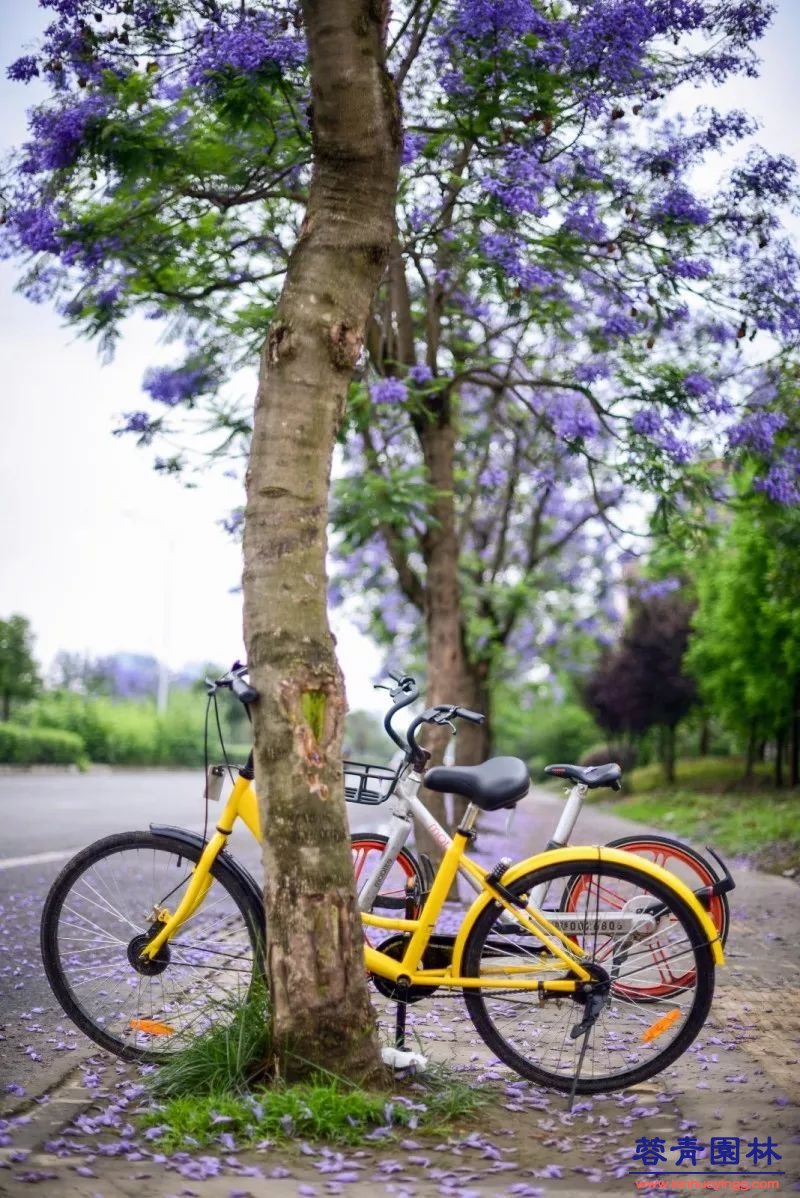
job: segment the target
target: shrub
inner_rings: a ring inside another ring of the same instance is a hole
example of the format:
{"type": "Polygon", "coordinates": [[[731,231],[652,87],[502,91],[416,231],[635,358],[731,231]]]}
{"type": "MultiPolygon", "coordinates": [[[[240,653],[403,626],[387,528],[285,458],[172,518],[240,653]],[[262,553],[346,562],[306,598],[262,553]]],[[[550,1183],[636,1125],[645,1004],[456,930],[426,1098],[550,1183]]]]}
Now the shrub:
{"type": "Polygon", "coordinates": [[[76,764],[84,767],[87,760],[84,742],[77,734],[57,729],[24,726],[0,722],[0,762],[8,764],[28,765],[37,764],[76,764]]]}
{"type": "Polygon", "coordinates": [[[545,765],[557,762],[575,762],[586,748],[598,739],[599,732],[591,716],[576,703],[569,701],[557,704],[550,700],[532,700],[529,707],[525,708],[509,689],[509,693],[500,697],[493,726],[493,752],[518,756],[526,760],[532,773],[539,773],[545,765]]]}

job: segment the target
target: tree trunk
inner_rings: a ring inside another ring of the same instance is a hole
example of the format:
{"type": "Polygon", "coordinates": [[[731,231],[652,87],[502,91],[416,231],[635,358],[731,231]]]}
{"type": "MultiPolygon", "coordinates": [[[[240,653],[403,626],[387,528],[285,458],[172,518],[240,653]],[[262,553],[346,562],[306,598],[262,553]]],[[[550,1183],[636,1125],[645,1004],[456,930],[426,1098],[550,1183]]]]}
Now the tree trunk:
{"type": "MultiPolygon", "coordinates": [[[[463,678],[458,694],[458,701],[460,705],[485,715],[486,721],[481,725],[464,722],[459,723],[455,749],[455,762],[460,765],[476,765],[486,760],[489,755],[491,740],[491,696],[488,681],[489,666],[487,662],[471,663],[463,652],[463,678]]],[[[453,806],[453,822],[457,826],[467,806],[467,801],[454,795],[453,806]]]]}
{"type": "Polygon", "coordinates": [[[794,788],[800,784],[800,678],[795,680],[790,725],[789,768],[789,785],[794,788]]]}
{"type": "Polygon", "coordinates": [[[786,738],[784,733],[782,732],[776,735],[774,771],[774,784],[777,790],[782,788],[784,783],[784,754],[786,738]]]}
{"type": "Polygon", "coordinates": [[[698,748],[698,753],[700,757],[706,757],[709,753],[710,747],[711,727],[709,718],[703,717],[701,721],[698,748]]]}
{"type": "Polygon", "coordinates": [[[269,985],[277,1049],[283,1070],[299,1075],[321,1068],[361,1082],[381,1076],[380,1056],[363,963],[363,938],[357,912],[342,785],[341,744],[346,699],[327,618],[325,565],[331,457],[351,375],[361,352],[370,304],[385,268],[392,236],[401,133],[395,90],[384,66],[385,6],[363,0],[305,0],[303,8],[311,71],[314,168],[308,207],[289,265],[281,299],[263,352],[248,475],[244,547],[244,621],[251,677],[261,697],[254,711],[256,775],[264,822],[269,985]]]}
{"type": "Polygon", "coordinates": [[[746,754],[745,775],[745,780],[752,780],[756,755],[758,744],[756,731],[754,729],[749,735],[746,754]]]}
{"type": "MultiPolygon", "coordinates": [[[[460,591],[458,573],[459,551],[456,527],[454,496],[454,430],[451,423],[449,402],[446,396],[441,396],[438,412],[422,418],[418,430],[429,481],[436,492],[431,508],[431,524],[425,535],[427,660],[428,678],[427,701],[429,705],[462,702],[463,662],[461,647],[460,591]]],[[[442,762],[452,731],[445,727],[426,730],[425,745],[432,754],[432,763],[442,762]]],[[[431,813],[445,826],[447,821],[443,795],[423,789],[421,796],[431,813]]],[[[443,852],[422,827],[416,827],[417,846],[437,863],[443,852]]]]}
{"type": "Polygon", "coordinates": [[[675,726],[669,725],[662,725],[660,732],[660,750],[661,762],[665,780],[668,784],[675,784],[675,756],[676,734],[675,726]]]}

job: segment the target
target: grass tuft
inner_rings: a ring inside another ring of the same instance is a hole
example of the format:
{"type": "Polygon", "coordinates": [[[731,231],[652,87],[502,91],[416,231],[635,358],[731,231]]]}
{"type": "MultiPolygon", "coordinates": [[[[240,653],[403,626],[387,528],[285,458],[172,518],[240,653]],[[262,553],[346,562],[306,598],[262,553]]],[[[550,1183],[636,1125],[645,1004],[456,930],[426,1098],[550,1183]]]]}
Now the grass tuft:
{"type": "Polygon", "coordinates": [[[166,1151],[223,1145],[229,1150],[245,1148],[267,1139],[289,1141],[299,1138],[345,1145],[361,1143],[373,1133],[383,1135],[405,1128],[441,1132],[460,1119],[469,1117],[491,1100],[489,1093],[473,1088],[444,1068],[435,1065],[409,1082],[399,1083],[396,1093],[367,1091],[332,1075],[317,1074],[308,1082],[291,1085],[281,1082],[264,1084],[273,1050],[266,985],[254,986],[246,1002],[233,1007],[229,1026],[216,1028],[168,1061],[149,1077],[148,1086],[155,1101],[141,1116],[149,1138],[166,1151]]]}
{"type": "Polygon", "coordinates": [[[371,1093],[328,1078],[316,1078],[307,1083],[255,1088],[251,1093],[212,1092],[197,1096],[183,1094],[146,1111],[143,1124],[153,1130],[147,1138],[155,1140],[163,1151],[219,1146],[238,1151],[266,1140],[290,1141],[300,1139],[352,1146],[363,1142],[380,1128],[386,1133],[411,1128],[439,1133],[455,1121],[470,1116],[488,1102],[490,1097],[440,1072],[421,1083],[417,1079],[406,1094],[371,1093]]]}
{"type": "Polygon", "coordinates": [[[151,1079],[150,1088],[156,1098],[163,1099],[197,1098],[202,1096],[223,1093],[236,1094],[245,1093],[263,1073],[272,1055],[272,1037],[267,989],[265,982],[257,982],[252,987],[246,1002],[233,1004],[231,1021],[225,1026],[216,1025],[212,1030],[167,1061],[151,1079]]]}

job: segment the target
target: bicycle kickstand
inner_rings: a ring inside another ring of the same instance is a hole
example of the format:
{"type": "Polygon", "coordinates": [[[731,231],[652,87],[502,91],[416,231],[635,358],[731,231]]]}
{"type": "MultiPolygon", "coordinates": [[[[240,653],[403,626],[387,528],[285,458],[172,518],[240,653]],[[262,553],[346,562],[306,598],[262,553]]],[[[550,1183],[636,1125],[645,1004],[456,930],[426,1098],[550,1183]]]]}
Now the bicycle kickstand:
{"type": "MultiPolygon", "coordinates": [[[[397,984],[396,993],[395,1046],[399,1051],[405,1051],[405,1040],[406,1020],[408,1001],[409,983],[400,979],[397,984]]],[[[416,879],[411,877],[406,880],[405,899],[405,917],[407,921],[414,919],[419,900],[416,879]]]]}
{"type": "Polygon", "coordinates": [[[397,986],[395,1033],[395,1047],[400,1051],[405,1051],[405,1040],[408,984],[404,982],[399,982],[397,986]]]}

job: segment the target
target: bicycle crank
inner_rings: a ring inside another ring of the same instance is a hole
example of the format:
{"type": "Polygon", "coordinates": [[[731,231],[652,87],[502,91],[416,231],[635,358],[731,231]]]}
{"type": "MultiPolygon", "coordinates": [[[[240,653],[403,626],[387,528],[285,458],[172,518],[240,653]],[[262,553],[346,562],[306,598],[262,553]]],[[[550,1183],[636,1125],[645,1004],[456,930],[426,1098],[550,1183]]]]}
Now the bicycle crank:
{"type": "MultiPolygon", "coordinates": [[[[410,1003],[417,1002],[435,993],[439,986],[409,985],[371,973],[370,977],[377,990],[392,1001],[410,1003]]],[[[426,948],[420,968],[425,969],[447,969],[451,963],[454,937],[441,935],[432,937],[426,948]]],[[[378,950],[395,960],[401,960],[406,950],[409,939],[408,934],[397,933],[376,946],[378,950]]]]}

